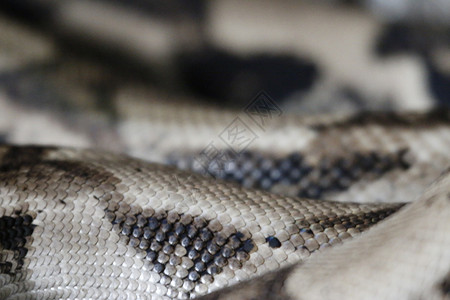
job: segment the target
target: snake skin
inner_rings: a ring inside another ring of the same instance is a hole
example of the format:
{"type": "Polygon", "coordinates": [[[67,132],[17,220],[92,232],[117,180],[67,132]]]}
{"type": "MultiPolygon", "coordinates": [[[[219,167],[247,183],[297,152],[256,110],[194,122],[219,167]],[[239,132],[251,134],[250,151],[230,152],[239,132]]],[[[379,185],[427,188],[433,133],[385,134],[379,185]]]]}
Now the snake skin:
{"type": "MultiPolygon", "coordinates": [[[[0,224],[0,299],[165,299],[182,298],[231,299],[450,299],[450,181],[448,171],[432,187],[427,188],[450,164],[450,110],[443,108],[429,109],[449,104],[448,24],[443,1],[409,7],[410,17],[422,20],[416,24],[389,24],[355,7],[313,5],[288,1],[186,1],[199,6],[155,1],[6,1],[0,4],[0,224]],[[415,109],[420,112],[351,113],[362,109],[395,110],[415,109]],[[220,99],[219,108],[197,100],[202,97],[220,99]],[[185,86],[193,93],[186,98],[171,92],[185,86]],[[160,19],[158,9],[184,18],[160,19]],[[75,148],[40,146],[8,146],[3,144],[29,144],[70,146],[75,148]],[[229,110],[222,105],[243,105],[241,109],[229,110]],[[183,170],[148,162],[171,164],[183,170]],[[131,154],[134,158],[100,150],[131,154]],[[149,80],[147,73],[155,73],[155,80],[149,80]],[[270,23],[260,21],[270,15],[270,23]],[[97,150],[78,150],[86,146],[97,150]]],[[[389,2],[363,1],[380,13],[389,2]]]]}
{"type": "Polygon", "coordinates": [[[429,188],[419,200],[403,209],[387,220],[376,225],[369,231],[339,247],[335,247],[325,253],[313,257],[305,263],[283,269],[224,291],[217,292],[201,299],[352,299],[450,299],[450,254],[448,250],[450,243],[450,172],[448,171],[434,185],[429,188]]]}
{"type": "Polygon", "coordinates": [[[315,252],[342,243],[398,210],[403,204],[361,204],[330,202],[284,197],[261,191],[243,189],[233,184],[216,181],[167,167],[106,153],[36,147],[4,147],[0,148],[1,201],[0,205],[1,247],[1,280],[0,297],[15,299],[57,299],[61,298],[132,299],[188,298],[192,296],[201,295],[303,260],[315,252]]]}
{"type": "MultiPolygon", "coordinates": [[[[0,227],[2,231],[0,242],[0,299],[64,299],[68,298],[123,299],[159,299],[195,297],[262,275],[255,286],[232,290],[238,294],[226,299],[320,299],[344,295],[353,298],[398,299],[413,295],[437,295],[448,297],[448,274],[450,264],[448,231],[450,227],[450,200],[448,175],[426,193],[422,199],[410,205],[353,242],[347,241],[401,208],[403,204],[362,204],[333,202],[284,197],[261,191],[244,189],[234,184],[217,181],[164,166],[112,154],[85,150],[2,146],[0,150],[0,227]],[[378,284],[371,285],[377,293],[364,289],[368,274],[378,284]],[[329,254],[315,255],[304,265],[291,266],[321,251],[329,254]],[[351,288],[345,284],[346,277],[351,278],[351,288]],[[301,285],[309,292],[298,294],[301,285]],[[325,249],[338,244],[344,245],[330,250],[325,249]],[[316,265],[328,265],[326,269],[316,265]]],[[[229,297],[226,291],[209,297],[229,297]]]]}

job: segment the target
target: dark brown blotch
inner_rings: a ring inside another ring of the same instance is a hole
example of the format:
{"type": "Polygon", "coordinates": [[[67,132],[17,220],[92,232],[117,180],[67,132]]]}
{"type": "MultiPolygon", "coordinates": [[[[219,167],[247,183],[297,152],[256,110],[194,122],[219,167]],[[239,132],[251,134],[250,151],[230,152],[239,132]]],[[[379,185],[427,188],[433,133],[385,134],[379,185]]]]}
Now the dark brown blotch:
{"type": "Polygon", "coordinates": [[[7,150],[4,154],[0,161],[0,165],[6,165],[27,163],[31,163],[40,161],[44,159],[50,151],[56,150],[56,147],[46,146],[8,146],[7,150]]]}
{"type": "Polygon", "coordinates": [[[56,171],[62,172],[59,178],[61,181],[70,182],[75,178],[81,178],[85,180],[92,180],[92,184],[99,185],[102,183],[107,182],[115,184],[121,181],[112,174],[112,173],[103,169],[104,168],[90,166],[88,163],[74,160],[49,160],[45,158],[45,152],[48,148],[39,147],[35,148],[26,147],[22,150],[21,147],[14,147],[19,150],[14,155],[12,150],[8,151],[10,153],[4,156],[0,163],[0,179],[7,180],[16,176],[20,172],[26,172],[30,181],[48,181],[56,171]]]}
{"type": "MultiPolygon", "coordinates": [[[[32,223],[33,219],[30,215],[26,214],[25,215],[7,216],[0,217],[0,256],[6,250],[13,251],[14,255],[10,261],[0,261],[0,274],[7,274],[11,275],[16,273],[21,270],[24,262],[24,259],[28,251],[28,248],[31,242],[30,238],[35,227],[32,223]]],[[[9,257],[11,256],[5,255],[3,257],[9,257]]]]}

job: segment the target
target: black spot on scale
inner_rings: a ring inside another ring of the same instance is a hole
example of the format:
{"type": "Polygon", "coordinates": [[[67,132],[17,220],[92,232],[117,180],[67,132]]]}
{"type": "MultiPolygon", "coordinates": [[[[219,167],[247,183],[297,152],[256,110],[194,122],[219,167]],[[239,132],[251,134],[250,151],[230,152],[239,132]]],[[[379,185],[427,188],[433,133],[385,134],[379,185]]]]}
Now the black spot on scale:
{"type": "Polygon", "coordinates": [[[114,224],[113,228],[120,234],[126,236],[128,246],[134,247],[145,253],[145,260],[152,265],[151,269],[155,272],[167,275],[164,280],[162,275],[159,283],[169,287],[170,278],[173,274],[173,269],[177,268],[179,277],[184,283],[177,290],[190,296],[191,290],[187,288],[209,276],[213,278],[220,273],[233,261],[233,267],[240,266],[249,259],[251,252],[255,246],[251,238],[238,231],[227,234],[211,229],[208,221],[200,217],[181,214],[174,216],[175,212],[163,211],[152,213],[134,213],[141,210],[132,210],[124,214],[118,210],[105,209],[107,220],[114,224]]]}
{"type": "Polygon", "coordinates": [[[266,238],[266,242],[268,242],[269,246],[272,248],[277,248],[281,247],[281,243],[276,237],[270,236],[266,238]]]}
{"type": "MultiPolygon", "coordinates": [[[[255,152],[246,151],[239,155],[234,155],[229,151],[223,151],[227,154],[213,160],[209,163],[215,168],[208,168],[208,173],[216,178],[237,182],[245,187],[272,190],[276,185],[293,186],[299,190],[297,196],[311,198],[320,198],[326,193],[332,192],[345,191],[355,182],[367,176],[378,178],[390,171],[396,169],[407,170],[411,165],[406,158],[407,150],[403,149],[393,153],[361,152],[350,153],[344,157],[325,157],[316,165],[308,164],[301,153],[293,153],[284,157],[278,158],[270,156],[264,156],[255,152]]],[[[168,159],[168,163],[178,165],[185,165],[191,170],[203,172],[195,169],[196,155],[181,157],[172,156],[168,159]]]]}
{"type": "Polygon", "coordinates": [[[7,274],[11,275],[21,270],[24,262],[23,260],[27,254],[31,236],[35,227],[32,223],[33,219],[30,215],[26,214],[25,215],[7,216],[0,217],[0,256],[7,259],[0,261],[0,274],[7,274]],[[13,252],[12,256],[5,252],[7,251],[13,252]]]}

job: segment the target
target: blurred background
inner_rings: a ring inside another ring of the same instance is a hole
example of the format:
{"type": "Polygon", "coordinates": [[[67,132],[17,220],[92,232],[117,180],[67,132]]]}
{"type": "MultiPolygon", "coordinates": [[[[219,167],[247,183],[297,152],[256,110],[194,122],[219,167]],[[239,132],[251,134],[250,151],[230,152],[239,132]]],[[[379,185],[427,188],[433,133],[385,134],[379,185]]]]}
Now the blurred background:
{"type": "Polygon", "coordinates": [[[263,89],[278,102],[298,111],[360,108],[379,109],[405,108],[420,109],[436,104],[449,104],[450,34],[450,1],[446,0],[287,1],[185,0],[158,1],[154,0],[3,0],[1,5],[1,77],[7,76],[8,65],[23,65],[34,59],[34,67],[44,61],[50,69],[62,61],[83,59],[88,65],[90,60],[102,65],[114,77],[104,81],[103,92],[107,93],[125,79],[115,79],[121,76],[144,82],[156,88],[201,99],[239,107],[263,89]],[[14,32],[16,24],[31,29],[39,41],[33,41],[23,32],[14,32]],[[48,51],[52,51],[53,58],[45,57],[48,51]]]}
{"type": "Polygon", "coordinates": [[[310,1],[164,0],[2,0],[0,4],[0,141],[33,142],[36,135],[45,129],[56,137],[38,141],[74,145],[88,145],[82,132],[89,132],[91,139],[109,146],[116,138],[116,134],[105,129],[120,118],[123,101],[136,100],[131,91],[140,91],[139,101],[156,101],[166,103],[184,103],[242,110],[262,90],[278,105],[283,113],[300,115],[333,112],[352,112],[364,110],[421,110],[450,106],[450,0],[366,0],[342,1],[336,0],[310,1]]]}

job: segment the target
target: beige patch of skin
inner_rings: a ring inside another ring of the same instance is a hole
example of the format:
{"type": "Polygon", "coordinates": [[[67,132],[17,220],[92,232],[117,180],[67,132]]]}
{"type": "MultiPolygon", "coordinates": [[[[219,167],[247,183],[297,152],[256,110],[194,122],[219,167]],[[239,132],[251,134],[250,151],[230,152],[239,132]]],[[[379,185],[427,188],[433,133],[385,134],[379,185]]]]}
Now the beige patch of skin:
{"type": "Polygon", "coordinates": [[[62,146],[87,147],[92,144],[87,135],[83,133],[74,131],[66,126],[50,113],[48,112],[43,113],[38,111],[24,108],[14,104],[13,101],[9,101],[7,96],[0,91],[0,129],[5,132],[8,132],[8,143],[27,144],[56,144],[62,146]]]}

